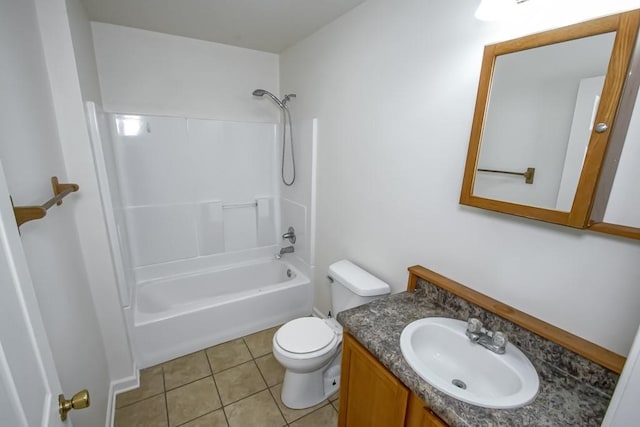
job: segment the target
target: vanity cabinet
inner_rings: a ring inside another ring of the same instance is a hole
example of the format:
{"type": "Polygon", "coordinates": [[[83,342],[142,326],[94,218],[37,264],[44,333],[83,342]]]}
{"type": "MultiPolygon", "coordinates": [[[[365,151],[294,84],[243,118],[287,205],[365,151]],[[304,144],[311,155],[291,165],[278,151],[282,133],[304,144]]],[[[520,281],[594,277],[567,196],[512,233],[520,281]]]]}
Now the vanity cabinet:
{"type": "Polygon", "coordinates": [[[418,397],[412,393],[372,355],[346,331],[344,335],[341,375],[341,383],[339,415],[339,427],[446,427],[445,423],[432,413],[418,397]]]}
{"type": "Polygon", "coordinates": [[[435,413],[429,409],[419,397],[412,393],[411,394],[408,403],[406,415],[405,427],[448,427],[446,423],[439,418],[435,413]]]}

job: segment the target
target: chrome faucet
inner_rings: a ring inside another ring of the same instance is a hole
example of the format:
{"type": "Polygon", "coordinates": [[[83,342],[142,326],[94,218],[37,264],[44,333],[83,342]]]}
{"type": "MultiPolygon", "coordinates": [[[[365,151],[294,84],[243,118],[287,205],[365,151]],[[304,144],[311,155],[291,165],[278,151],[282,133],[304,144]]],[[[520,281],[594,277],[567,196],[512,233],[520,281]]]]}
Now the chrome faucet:
{"type": "Polygon", "coordinates": [[[290,253],[294,253],[294,247],[292,246],[287,246],[289,247],[281,248],[279,254],[277,254],[281,257],[284,254],[290,253]]]}
{"type": "Polygon", "coordinates": [[[490,350],[498,354],[504,354],[506,350],[506,346],[508,342],[508,338],[503,332],[497,331],[494,332],[485,328],[480,320],[476,318],[469,318],[467,327],[466,334],[473,343],[477,343],[490,350]]]}
{"type": "Polygon", "coordinates": [[[296,243],[296,239],[295,230],[292,226],[289,226],[288,231],[282,235],[282,239],[284,240],[288,239],[291,244],[295,244],[296,243]]]}

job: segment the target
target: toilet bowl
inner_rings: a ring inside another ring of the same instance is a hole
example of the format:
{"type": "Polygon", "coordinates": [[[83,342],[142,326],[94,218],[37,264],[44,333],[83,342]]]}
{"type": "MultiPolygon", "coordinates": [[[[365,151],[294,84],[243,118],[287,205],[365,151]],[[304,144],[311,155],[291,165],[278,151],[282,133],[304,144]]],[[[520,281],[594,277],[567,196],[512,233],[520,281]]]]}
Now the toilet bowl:
{"type": "Polygon", "coordinates": [[[280,364],[286,368],[281,397],[283,403],[288,407],[294,409],[308,408],[315,405],[330,396],[338,390],[339,384],[340,362],[342,338],[342,326],[334,319],[322,319],[314,317],[306,317],[293,320],[282,326],[273,336],[273,355],[280,364]]]}
{"type": "MultiPolygon", "coordinates": [[[[276,359],[285,369],[285,373],[281,395],[281,399],[284,405],[293,409],[301,409],[314,406],[338,391],[340,380],[340,368],[342,349],[342,326],[333,318],[323,319],[312,317],[305,317],[286,322],[273,336],[273,354],[276,359]]],[[[330,265],[329,276],[332,280],[332,309],[334,313],[364,304],[389,293],[390,289],[389,285],[347,260],[343,260],[330,265]]]]}

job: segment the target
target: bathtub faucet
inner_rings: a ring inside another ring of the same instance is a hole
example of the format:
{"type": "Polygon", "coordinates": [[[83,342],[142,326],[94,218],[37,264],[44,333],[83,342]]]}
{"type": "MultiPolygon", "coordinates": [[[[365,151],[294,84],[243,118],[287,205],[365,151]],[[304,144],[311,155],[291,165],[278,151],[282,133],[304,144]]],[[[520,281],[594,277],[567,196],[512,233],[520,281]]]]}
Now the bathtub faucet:
{"type": "Polygon", "coordinates": [[[291,244],[295,244],[296,243],[296,239],[295,230],[292,226],[289,226],[287,233],[282,234],[282,238],[283,240],[288,239],[291,244]]]}
{"type": "Polygon", "coordinates": [[[279,254],[276,254],[276,259],[280,259],[283,254],[290,253],[294,253],[294,247],[292,246],[287,246],[289,247],[281,248],[279,254]]]}

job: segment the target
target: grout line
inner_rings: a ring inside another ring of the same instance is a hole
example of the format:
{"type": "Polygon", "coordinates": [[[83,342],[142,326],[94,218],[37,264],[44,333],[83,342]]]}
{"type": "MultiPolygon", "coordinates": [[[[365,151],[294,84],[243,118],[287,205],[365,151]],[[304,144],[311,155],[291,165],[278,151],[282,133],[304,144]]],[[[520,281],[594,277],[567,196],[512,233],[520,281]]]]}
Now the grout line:
{"type": "MultiPolygon", "coordinates": [[[[291,423],[293,423],[311,414],[328,405],[332,405],[330,401],[327,399],[325,399],[323,404],[317,408],[310,412],[304,415],[299,417],[292,420],[291,423]]],[[[268,388],[271,394],[273,399],[276,401],[276,405],[285,419],[286,422],[289,423],[285,416],[283,411],[278,404],[277,399],[274,394],[273,388],[274,388],[282,383],[278,383],[268,388]]],[[[304,408],[300,410],[303,410],[308,408],[304,408]]],[[[296,411],[295,409],[291,409],[291,410],[296,411]]],[[[321,402],[316,405],[320,405],[321,402]]],[[[285,406],[286,407],[287,406],[283,404],[283,406],[285,406]]],[[[335,410],[333,406],[331,407],[335,410]]]]}
{"type": "MultiPolygon", "coordinates": [[[[204,417],[213,413],[217,411],[222,410],[222,407],[219,408],[200,415],[192,419],[187,420],[180,424],[175,427],[180,427],[185,425],[191,422],[204,417]]],[[[226,417],[225,415],[225,419],[226,421],[226,417]]],[[[223,413],[224,415],[224,410],[223,413]]],[[[228,425],[228,420],[227,423],[228,425]]]]}
{"type": "MultiPolygon", "coordinates": [[[[282,381],[276,384],[269,386],[264,375],[257,364],[257,359],[271,355],[272,351],[258,355],[254,355],[245,339],[248,336],[257,334],[280,326],[259,331],[241,338],[249,353],[251,359],[246,361],[219,371],[214,374],[209,357],[206,350],[215,346],[209,347],[158,364],[147,369],[160,367],[162,373],[163,391],[128,404],[115,409],[114,411],[131,406],[158,396],[162,394],[164,399],[166,420],[169,427],[170,423],[167,394],[169,392],[207,378],[211,375],[220,403],[221,407],[201,415],[191,420],[187,420],[182,425],[212,413],[221,409],[228,426],[230,421],[224,408],[267,390],[272,399],[282,416],[285,423],[284,427],[288,427],[289,424],[276,399],[272,392],[271,388],[282,384],[282,381]],[[232,402],[225,404],[223,403],[215,377],[215,375],[240,366],[249,362],[253,362],[259,373],[266,387],[232,402]],[[174,387],[170,389],[167,388],[165,374],[165,364],[191,355],[199,353],[204,352],[210,374],[205,376],[174,387]]],[[[309,415],[323,407],[322,406],[304,416],[309,415]]],[[[296,421],[305,417],[301,417],[295,420],[296,421]]],[[[327,400],[330,405],[332,403],[327,400]]]]}
{"type": "Polygon", "coordinates": [[[264,375],[260,369],[259,365],[257,363],[254,358],[254,363],[256,366],[260,375],[267,387],[268,389],[269,387],[269,385],[264,375]]]}
{"type": "Polygon", "coordinates": [[[210,360],[206,350],[203,350],[203,352],[205,357],[206,363],[207,361],[207,366],[211,375],[213,376],[213,369],[212,369],[210,360]]]}
{"type": "Polygon", "coordinates": [[[226,368],[219,371],[214,372],[213,375],[216,375],[229,370],[237,367],[242,365],[243,364],[250,362],[255,359],[251,358],[253,359],[248,360],[226,368]]]}
{"type": "Polygon", "coordinates": [[[163,393],[165,404],[165,411],[167,423],[167,426],[171,425],[170,424],[169,413],[168,408],[166,384],[164,372],[164,366],[161,367],[162,372],[163,384],[164,393],[163,393]]]}
{"type": "Polygon", "coordinates": [[[120,409],[126,408],[130,406],[134,405],[158,396],[165,393],[163,390],[162,392],[156,393],[152,395],[145,397],[139,400],[134,401],[134,402],[123,405],[116,408],[115,407],[116,411],[120,409]]]}
{"type": "Polygon", "coordinates": [[[254,360],[272,353],[273,352],[269,351],[267,353],[254,356],[254,355],[245,338],[249,336],[260,334],[267,331],[274,330],[275,330],[271,337],[270,343],[273,339],[273,336],[277,330],[278,329],[283,325],[281,324],[274,326],[245,336],[241,337],[245,344],[251,356],[254,360]]]}
{"type": "MultiPolygon", "coordinates": [[[[295,419],[290,423],[294,423],[299,421],[305,418],[326,407],[328,405],[326,404],[323,405],[317,408],[305,415],[295,419]]],[[[330,402],[327,401],[329,406],[332,406],[330,402]]],[[[332,407],[333,411],[334,410],[336,409],[332,407]]]]}
{"type": "Polygon", "coordinates": [[[243,397],[232,402],[226,403],[228,404],[223,404],[223,408],[234,404],[253,396],[254,396],[264,391],[269,389],[268,386],[267,388],[259,390],[243,397]]]}
{"type": "Polygon", "coordinates": [[[241,340],[250,356],[251,357],[253,358],[253,354],[252,354],[248,344],[247,345],[247,341],[244,339],[248,336],[244,336],[239,338],[241,340]]]}
{"type": "Polygon", "coordinates": [[[214,376],[238,367],[243,365],[246,364],[253,362],[256,366],[257,368],[257,362],[256,364],[255,360],[251,359],[252,360],[248,360],[237,365],[229,368],[227,368],[221,371],[219,371],[212,375],[214,375],[214,376]]]}
{"type": "Polygon", "coordinates": [[[285,421],[287,427],[289,424],[289,423],[283,411],[279,405],[278,404],[277,399],[274,395],[273,391],[271,387],[268,388],[270,394],[282,416],[285,421]]]}
{"type": "Polygon", "coordinates": [[[203,377],[195,379],[191,381],[185,383],[178,386],[176,386],[170,389],[166,389],[165,393],[166,392],[168,392],[176,390],[180,388],[194,383],[201,380],[205,379],[209,377],[213,377],[212,373],[203,377]]]}
{"type": "Polygon", "coordinates": [[[272,390],[267,381],[264,375],[257,364],[254,359],[254,362],[258,368],[258,370],[263,380],[267,386],[267,389],[276,407],[281,414],[282,417],[285,422],[285,426],[289,425],[288,421],[284,414],[284,413],[280,407],[277,402],[277,399],[273,394],[272,390]]]}
{"type": "Polygon", "coordinates": [[[211,369],[211,365],[209,357],[206,351],[205,350],[205,355],[207,359],[208,364],[209,362],[210,369],[212,372],[212,377],[216,391],[219,400],[221,405],[219,409],[221,409],[224,417],[227,424],[228,427],[229,425],[229,420],[228,420],[226,412],[224,411],[224,407],[220,393],[217,383],[215,379],[215,375],[213,373],[213,369],[211,369]]]}

